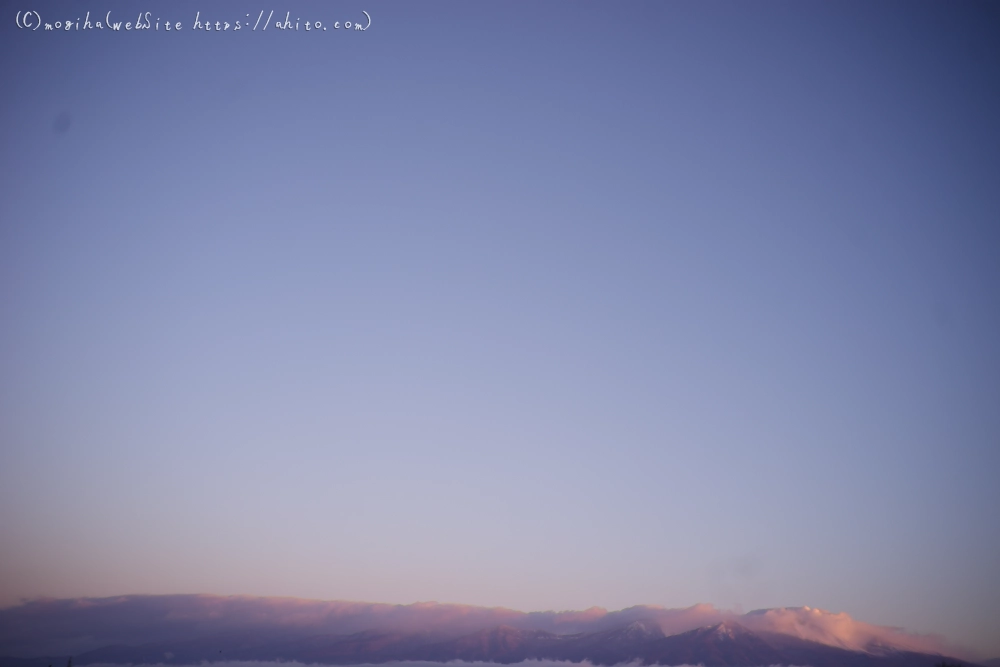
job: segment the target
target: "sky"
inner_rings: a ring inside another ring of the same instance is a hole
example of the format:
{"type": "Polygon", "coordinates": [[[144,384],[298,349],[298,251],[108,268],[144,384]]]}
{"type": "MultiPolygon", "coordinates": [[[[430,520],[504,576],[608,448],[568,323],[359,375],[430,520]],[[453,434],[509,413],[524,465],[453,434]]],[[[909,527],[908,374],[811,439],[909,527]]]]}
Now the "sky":
{"type": "Polygon", "coordinates": [[[181,593],[268,595],[405,604],[433,600],[534,611],[707,603],[733,610],[809,605],[871,623],[940,634],[989,656],[1000,655],[1000,261],[1000,8],[973,2],[294,2],[38,1],[3,5],[0,25],[0,348],[0,606],[26,598],[181,593]],[[45,22],[151,18],[149,31],[19,29],[19,7],[45,22]],[[241,31],[194,30],[198,18],[241,23],[241,31]],[[287,13],[299,31],[275,28],[287,13]]]}

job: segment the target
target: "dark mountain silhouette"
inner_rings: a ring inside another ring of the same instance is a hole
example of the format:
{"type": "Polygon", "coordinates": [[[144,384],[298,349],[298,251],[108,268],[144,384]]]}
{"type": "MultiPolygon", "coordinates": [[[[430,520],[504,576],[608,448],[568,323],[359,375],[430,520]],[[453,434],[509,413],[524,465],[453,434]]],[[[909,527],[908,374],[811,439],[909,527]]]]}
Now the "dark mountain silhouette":
{"type": "MultiPolygon", "coordinates": [[[[701,664],[707,667],[744,667],[762,665],[810,665],[814,667],[934,667],[944,660],[942,656],[895,650],[852,651],[777,633],[756,633],[735,622],[724,622],[666,637],[654,624],[635,621],[627,625],[603,631],[562,635],[540,630],[528,630],[502,625],[451,638],[428,632],[407,633],[370,630],[348,635],[305,635],[300,632],[228,632],[198,638],[132,646],[112,645],[75,656],[77,666],[100,663],[185,665],[224,660],[287,661],[340,665],[412,660],[446,662],[457,660],[513,664],[529,659],[546,659],[609,665],[635,661],[647,665],[701,664]]],[[[64,664],[65,658],[17,659],[0,658],[0,667],[44,667],[64,664]]]]}
{"type": "Polygon", "coordinates": [[[709,667],[716,665],[772,665],[789,663],[782,654],[756,634],[735,623],[721,623],[714,626],[696,629],[688,632],[666,637],[651,644],[642,656],[644,664],[703,664],[709,667]]]}
{"type": "Polygon", "coordinates": [[[934,667],[943,662],[963,664],[946,654],[943,641],[852,620],[849,616],[806,607],[758,610],[739,615],[699,604],[685,609],[639,606],[612,612],[597,608],[579,611],[525,613],[507,609],[431,603],[396,605],[294,599],[205,596],[125,596],[118,598],[86,598],[71,600],[38,600],[0,611],[0,657],[0,667],[63,667],[71,654],[77,667],[97,664],[182,666],[225,661],[297,661],[308,664],[346,665],[403,661],[517,663],[530,658],[609,665],[634,662],[649,665],[703,664],[707,667],[774,665],[810,665],[814,667],[934,667]]]}

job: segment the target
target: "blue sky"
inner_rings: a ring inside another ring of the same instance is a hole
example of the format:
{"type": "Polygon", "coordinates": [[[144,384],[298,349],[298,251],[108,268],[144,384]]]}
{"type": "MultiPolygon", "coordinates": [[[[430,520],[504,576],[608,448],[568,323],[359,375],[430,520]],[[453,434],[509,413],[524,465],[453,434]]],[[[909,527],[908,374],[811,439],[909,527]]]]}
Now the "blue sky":
{"type": "Polygon", "coordinates": [[[534,610],[709,602],[724,607],[815,606],[874,622],[941,634],[998,655],[1000,456],[1000,127],[1000,14],[984,3],[358,3],[274,4],[275,15],[324,22],[372,19],[370,30],[194,32],[195,12],[234,22],[273,8],[240,3],[39,2],[44,22],[113,12],[182,21],[179,33],[18,30],[12,5],[2,19],[0,269],[0,603],[27,597],[192,592],[405,602],[434,600],[534,610]]]}

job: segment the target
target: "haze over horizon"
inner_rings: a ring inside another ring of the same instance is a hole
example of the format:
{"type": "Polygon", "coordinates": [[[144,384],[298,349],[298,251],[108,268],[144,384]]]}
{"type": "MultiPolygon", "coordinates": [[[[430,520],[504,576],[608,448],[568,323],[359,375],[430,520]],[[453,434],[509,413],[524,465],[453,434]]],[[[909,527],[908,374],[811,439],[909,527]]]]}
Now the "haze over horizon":
{"type": "Polygon", "coordinates": [[[43,21],[150,12],[153,21],[181,21],[179,32],[18,29],[13,4],[0,14],[0,366],[0,607],[25,599],[192,593],[411,603],[428,600],[524,610],[713,605],[719,609],[815,608],[848,614],[855,621],[941,635],[988,658],[1000,654],[1000,204],[1000,4],[969,2],[484,2],[305,1],[269,6],[238,1],[38,0],[43,21]],[[262,9],[326,25],[327,30],[194,31],[193,20],[254,21],[262,9]],[[367,32],[332,27],[365,19],[367,32]]]}

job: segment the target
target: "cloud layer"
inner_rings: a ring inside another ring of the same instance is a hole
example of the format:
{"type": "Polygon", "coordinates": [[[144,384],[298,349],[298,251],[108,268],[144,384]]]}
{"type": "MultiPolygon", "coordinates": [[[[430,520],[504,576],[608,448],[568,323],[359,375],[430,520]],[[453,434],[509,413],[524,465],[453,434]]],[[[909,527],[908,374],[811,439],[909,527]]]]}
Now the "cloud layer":
{"type": "Polygon", "coordinates": [[[929,653],[943,653],[949,649],[942,637],[930,635],[918,635],[906,632],[900,628],[873,625],[855,620],[845,613],[834,613],[806,606],[801,608],[780,608],[754,611],[739,617],[739,622],[752,630],[786,634],[827,645],[853,650],[867,650],[883,648],[929,653]]]}

